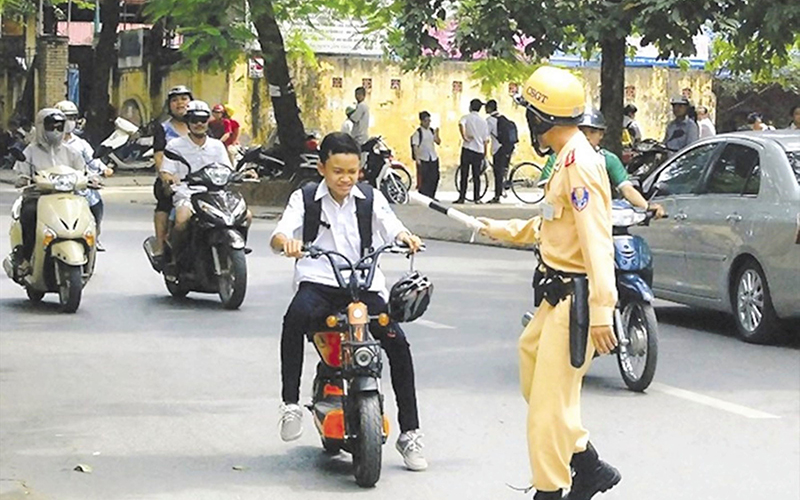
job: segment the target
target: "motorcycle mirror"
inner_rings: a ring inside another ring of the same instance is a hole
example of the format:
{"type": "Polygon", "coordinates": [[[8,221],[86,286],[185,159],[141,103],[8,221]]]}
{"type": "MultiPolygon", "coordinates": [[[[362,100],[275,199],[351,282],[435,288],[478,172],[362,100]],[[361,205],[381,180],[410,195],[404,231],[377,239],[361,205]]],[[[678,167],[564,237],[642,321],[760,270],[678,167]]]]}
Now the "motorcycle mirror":
{"type": "Polygon", "coordinates": [[[175,152],[168,149],[165,149],[163,153],[168,159],[182,163],[191,169],[191,167],[186,159],[180,154],[175,152]]]}
{"type": "Polygon", "coordinates": [[[665,183],[661,182],[657,182],[653,187],[650,197],[651,199],[657,195],[669,195],[669,191],[665,183]]]}

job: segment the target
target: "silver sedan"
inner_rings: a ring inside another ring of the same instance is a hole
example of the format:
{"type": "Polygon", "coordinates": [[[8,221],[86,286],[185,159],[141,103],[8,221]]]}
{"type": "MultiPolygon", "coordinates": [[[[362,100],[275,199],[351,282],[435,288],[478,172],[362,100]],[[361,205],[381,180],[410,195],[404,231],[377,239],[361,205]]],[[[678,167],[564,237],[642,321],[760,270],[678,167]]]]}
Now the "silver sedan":
{"type": "Polygon", "coordinates": [[[720,135],[700,140],[683,149],[651,173],[641,184],[646,196],[664,206],[669,217],[634,230],[647,239],[654,256],[654,290],[657,297],[685,304],[730,312],[734,315],[739,334],[744,340],[759,343],[774,340],[782,333],[780,319],[800,316],[800,130],[763,132],[740,132],[720,135]]]}

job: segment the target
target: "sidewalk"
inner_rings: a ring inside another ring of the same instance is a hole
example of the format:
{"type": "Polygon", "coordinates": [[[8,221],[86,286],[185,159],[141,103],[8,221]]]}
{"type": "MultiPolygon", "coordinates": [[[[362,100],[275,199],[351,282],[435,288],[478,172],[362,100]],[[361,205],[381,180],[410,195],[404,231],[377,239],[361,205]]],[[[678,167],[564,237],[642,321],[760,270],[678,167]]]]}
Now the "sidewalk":
{"type": "MultiPolygon", "coordinates": [[[[398,216],[410,230],[424,239],[440,240],[458,242],[474,242],[479,244],[517,248],[513,246],[493,241],[478,235],[473,235],[472,230],[445,216],[426,207],[411,205],[392,205],[398,216]]],[[[527,219],[540,214],[539,205],[528,205],[520,203],[511,193],[499,204],[476,204],[470,203],[455,206],[460,210],[472,216],[499,219],[508,219],[512,218],[527,219]]],[[[152,173],[135,174],[126,172],[104,179],[104,185],[108,188],[140,188],[143,194],[147,194],[152,186],[154,177],[152,173]]],[[[266,206],[252,205],[251,209],[257,219],[277,219],[283,211],[284,206],[266,206]]],[[[437,198],[448,206],[458,197],[456,191],[438,191],[437,198]]],[[[0,183],[13,184],[17,176],[12,170],[4,169],[0,171],[0,183]]]]}

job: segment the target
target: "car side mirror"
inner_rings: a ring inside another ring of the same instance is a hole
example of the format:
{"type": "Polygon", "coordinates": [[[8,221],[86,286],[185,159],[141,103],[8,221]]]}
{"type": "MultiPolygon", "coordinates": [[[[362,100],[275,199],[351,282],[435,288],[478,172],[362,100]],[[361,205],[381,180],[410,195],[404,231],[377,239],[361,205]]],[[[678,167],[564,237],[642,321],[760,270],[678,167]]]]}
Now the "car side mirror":
{"type": "Polygon", "coordinates": [[[669,190],[666,184],[662,182],[657,182],[653,187],[649,198],[651,199],[658,195],[665,196],[670,194],[669,190]]]}

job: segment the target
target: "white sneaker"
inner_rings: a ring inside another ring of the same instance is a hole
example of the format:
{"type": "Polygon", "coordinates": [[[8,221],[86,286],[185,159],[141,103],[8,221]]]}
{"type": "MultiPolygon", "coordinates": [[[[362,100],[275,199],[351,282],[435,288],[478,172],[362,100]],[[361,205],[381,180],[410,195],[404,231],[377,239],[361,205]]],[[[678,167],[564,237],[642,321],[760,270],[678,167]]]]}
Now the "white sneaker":
{"type": "Polygon", "coordinates": [[[282,403],[280,409],[281,414],[280,421],[280,431],[281,439],[286,442],[295,440],[301,437],[303,431],[302,422],[302,418],[303,414],[300,406],[296,404],[288,404],[282,403]]]}
{"type": "Polygon", "coordinates": [[[418,430],[412,430],[401,434],[396,443],[396,448],[403,458],[406,468],[412,471],[420,471],[424,470],[429,466],[421,451],[424,446],[421,440],[423,434],[418,430]]]}

